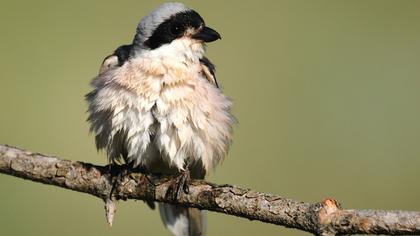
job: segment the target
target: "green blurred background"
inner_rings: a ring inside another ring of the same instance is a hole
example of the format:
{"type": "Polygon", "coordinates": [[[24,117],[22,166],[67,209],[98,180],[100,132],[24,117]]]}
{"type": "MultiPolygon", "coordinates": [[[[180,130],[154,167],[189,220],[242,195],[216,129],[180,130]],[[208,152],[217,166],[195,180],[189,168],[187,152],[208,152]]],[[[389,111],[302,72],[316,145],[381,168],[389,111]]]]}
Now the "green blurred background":
{"type": "MultiPolygon", "coordinates": [[[[230,183],[305,201],[317,202],[326,197],[335,197],[347,208],[367,208],[420,210],[420,105],[420,29],[420,1],[312,1],[184,1],[199,12],[210,26],[218,30],[224,38],[208,46],[208,55],[217,65],[219,80],[224,90],[235,102],[234,112],[241,123],[235,127],[234,145],[226,160],[209,179],[217,183],[230,183]]],[[[131,41],[139,19],[161,3],[154,1],[20,1],[2,0],[0,4],[0,69],[0,142],[47,154],[52,154],[69,159],[102,164],[106,163],[104,153],[96,153],[93,136],[88,134],[85,95],[90,89],[88,84],[97,73],[102,59],[120,45],[131,41]]],[[[113,228],[109,228],[105,221],[102,201],[91,196],[6,176],[0,174],[0,235],[168,235],[161,224],[157,211],[151,211],[141,202],[120,202],[113,228]]],[[[309,235],[298,231],[215,213],[209,213],[209,235],[309,235]]]]}

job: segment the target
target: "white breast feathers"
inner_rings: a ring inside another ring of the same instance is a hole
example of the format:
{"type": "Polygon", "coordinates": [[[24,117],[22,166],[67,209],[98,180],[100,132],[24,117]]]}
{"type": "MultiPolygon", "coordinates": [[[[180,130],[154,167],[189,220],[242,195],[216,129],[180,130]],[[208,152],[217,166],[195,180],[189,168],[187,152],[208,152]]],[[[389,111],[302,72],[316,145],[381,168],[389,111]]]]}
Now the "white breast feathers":
{"type": "Polygon", "coordinates": [[[190,51],[183,48],[171,50],[171,57],[166,50],[164,58],[156,49],[153,53],[145,53],[137,56],[116,69],[100,75],[92,82],[94,89],[88,96],[91,128],[95,134],[98,148],[105,148],[111,161],[124,158],[126,162],[132,162],[135,166],[142,165],[146,166],[158,158],[182,170],[187,162],[201,160],[205,169],[210,170],[221,161],[227,152],[232,140],[232,126],[235,120],[231,113],[232,102],[217,87],[204,77],[198,58],[203,54],[202,48],[192,45],[184,46],[185,42],[179,41],[179,47],[188,47],[190,51]]]}

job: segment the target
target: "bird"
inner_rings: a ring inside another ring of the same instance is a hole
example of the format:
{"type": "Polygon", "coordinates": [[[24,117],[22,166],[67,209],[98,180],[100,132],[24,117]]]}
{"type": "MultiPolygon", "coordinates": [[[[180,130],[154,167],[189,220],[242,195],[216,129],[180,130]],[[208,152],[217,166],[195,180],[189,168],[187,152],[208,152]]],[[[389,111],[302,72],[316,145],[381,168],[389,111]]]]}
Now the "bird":
{"type": "MultiPolygon", "coordinates": [[[[237,122],[232,113],[233,101],[223,93],[215,76],[215,65],[205,56],[206,44],[222,38],[217,31],[207,26],[199,13],[181,3],[169,2],[161,5],[140,20],[132,43],[120,46],[102,62],[98,75],[91,81],[92,91],[85,96],[88,103],[88,120],[90,124],[90,131],[94,133],[97,149],[106,151],[109,163],[116,165],[123,163],[131,168],[139,168],[151,174],[164,174],[177,176],[179,183],[177,194],[182,194],[179,189],[188,195],[188,180],[193,179],[203,179],[225,158],[232,143],[233,135],[233,126],[237,122]]],[[[165,227],[175,236],[205,236],[207,227],[205,211],[166,203],[159,203],[159,211],[165,227]]]]}

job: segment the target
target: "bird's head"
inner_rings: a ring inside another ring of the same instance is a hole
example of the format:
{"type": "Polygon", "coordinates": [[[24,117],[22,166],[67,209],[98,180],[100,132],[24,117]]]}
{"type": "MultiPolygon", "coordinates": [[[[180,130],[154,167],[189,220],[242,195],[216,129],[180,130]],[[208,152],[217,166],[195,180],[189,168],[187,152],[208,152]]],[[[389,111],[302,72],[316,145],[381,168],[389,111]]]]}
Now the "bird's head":
{"type": "Polygon", "coordinates": [[[216,31],[206,26],[202,17],[195,11],[180,3],[164,3],[148,15],[141,20],[137,27],[137,32],[133,44],[136,49],[134,50],[153,50],[165,45],[170,44],[177,40],[186,40],[203,45],[207,42],[211,42],[221,38],[220,34],[216,31]]]}

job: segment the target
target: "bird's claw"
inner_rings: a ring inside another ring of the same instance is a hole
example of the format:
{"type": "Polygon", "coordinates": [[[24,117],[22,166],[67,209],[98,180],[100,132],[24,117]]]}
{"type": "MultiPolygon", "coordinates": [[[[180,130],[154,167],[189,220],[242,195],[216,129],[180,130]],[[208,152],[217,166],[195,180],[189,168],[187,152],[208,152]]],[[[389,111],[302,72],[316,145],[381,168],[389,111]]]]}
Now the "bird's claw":
{"type": "Polygon", "coordinates": [[[121,167],[121,166],[112,165],[110,168],[111,168],[111,172],[112,188],[110,192],[110,197],[111,199],[115,197],[113,196],[119,185],[120,186],[122,184],[124,177],[131,174],[132,170],[129,166],[125,165],[121,167]]]}
{"type": "Polygon", "coordinates": [[[183,191],[186,194],[190,193],[189,192],[189,185],[188,185],[191,179],[190,174],[190,173],[187,169],[186,171],[182,171],[178,177],[176,177],[176,179],[174,183],[176,192],[175,190],[174,192],[175,194],[175,199],[179,199],[183,191]]]}

